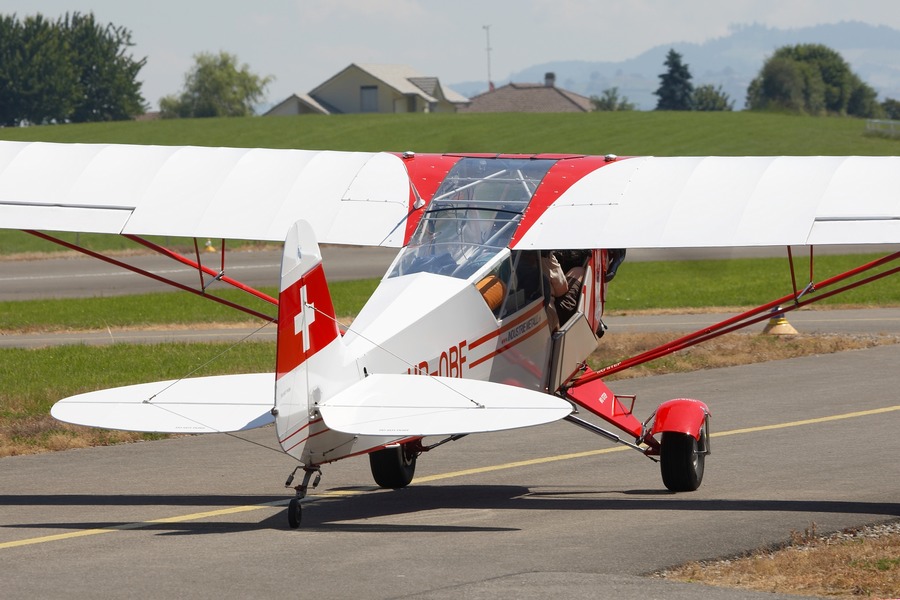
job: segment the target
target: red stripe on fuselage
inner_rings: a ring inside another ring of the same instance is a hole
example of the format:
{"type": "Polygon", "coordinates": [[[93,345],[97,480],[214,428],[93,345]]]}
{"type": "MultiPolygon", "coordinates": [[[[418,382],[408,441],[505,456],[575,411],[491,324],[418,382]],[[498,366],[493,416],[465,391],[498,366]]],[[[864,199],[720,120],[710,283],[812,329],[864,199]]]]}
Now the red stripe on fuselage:
{"type": "Polygon", "coordinates": [[[533,316],[543,309],[543,303],[538,303],[531,309],[530,309],[524,314],[494,331],[487,334],[468,344],[469,349],[475,348],[493,338],[498,337],[510,329],[533,316]]]}
{"type": "Polygon", "coordinates": [[[318,436],[327,432],[332,431],[327,427],[321,431],[314,433],[312,433],[306,437],[298,441],[290,447],[283,450],[286,452],[288,452],[301,444],[314,437],[318,436]]]}
{"type": "MultiPolygon", "coordinates": [[[[497,348],[493,351],[478,359],[469,361],[469,370],[481,364],[510,349],[523,342],[544,329],[548,324],[545,319],[541,324],[526,333],[507,343],[497,348]]],[[[474,348],[492,339],[500,336],[544,310],[544,306],[542,302],[538,302],[534,307],[521,316],[497,330],[486,335],[472,343],[469,347],[474,348]]]]}
{"type": "Polygon", "coordinates": [[[295,435],[313,425],[318,423],[322,421],[322,418],[310,421],[303,425],[287,436],[279,441],[280,444],[282,444],[295,435]]]}
{"type": "Polygon", "coordinates": [[[585,176],[602,167],[621,159],[609,160],[601,156],[583,156],[575,158],[563,158],[559,160],[547,172],[534,194],[513,237],[510,242],[509,247],[513,250],[521,239],[555,201],[573,185],[585,176]]]}
{"type": "Polygon", "coordinates": [[[333,458],[317,463],[312,464],[311,466],[316,466],[333,462],[344,459],[371,453],[372,452],[387,448],[387,447],[411,442],[422,439],[421,437],[410,437],[408,438],[403,438],[399,440],[382,445],[374,447],[333,458]]]}

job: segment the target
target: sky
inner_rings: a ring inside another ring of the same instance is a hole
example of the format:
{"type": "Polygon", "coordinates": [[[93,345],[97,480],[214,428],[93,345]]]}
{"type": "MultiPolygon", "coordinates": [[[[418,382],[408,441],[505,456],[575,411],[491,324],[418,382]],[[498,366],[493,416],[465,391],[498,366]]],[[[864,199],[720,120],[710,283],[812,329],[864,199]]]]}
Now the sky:
{"type": "Polygon", "coordinates": [[[531,66],[557,60],[616,61],[632,58],[657,45],[681,42],[699,43],[727,35],[733,26],[756,23],[779,28],[794,28],[853,20],[900,29],[900,13],[894,0],[645,0],[610,2],[591,0],[220,0],[213,3],[187,0],[0,0],[0,14],[23,17],[39,13],[52,19],[70,12],[93,13],[99,22],[123,26],[132,32],[132,57],[148,59],[138,78],[143,82],[142,93],[153,109],[161,97],[180,92],[197,53],[227,51],[257,75],[275,77],[267,88],[266,101],[276,104],[293,93],[306,93],[352,63],[406,64],[428,76],[437,76],[443,84],[487,80],[489,55],[491,79],[499,85],[508,81],[511,74],[531,66]],[[487,52],[488,33],[491,51],[487,52]]]}

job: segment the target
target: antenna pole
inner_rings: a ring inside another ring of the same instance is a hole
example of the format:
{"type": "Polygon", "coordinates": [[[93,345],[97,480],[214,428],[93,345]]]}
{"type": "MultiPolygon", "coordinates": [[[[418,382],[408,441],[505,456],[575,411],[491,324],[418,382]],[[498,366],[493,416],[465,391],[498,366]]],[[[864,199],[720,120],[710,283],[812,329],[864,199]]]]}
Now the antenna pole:
{"type": "Polygon", "coordinates": [[[483,28],[486,33],[486,45],[487,67],[487,78],[489,91],[494,89],[494,87],[491,78],[491,61],[490,54],[492,49],[490,45],[490,29],[491,25],[484,25],[483,28]]]}

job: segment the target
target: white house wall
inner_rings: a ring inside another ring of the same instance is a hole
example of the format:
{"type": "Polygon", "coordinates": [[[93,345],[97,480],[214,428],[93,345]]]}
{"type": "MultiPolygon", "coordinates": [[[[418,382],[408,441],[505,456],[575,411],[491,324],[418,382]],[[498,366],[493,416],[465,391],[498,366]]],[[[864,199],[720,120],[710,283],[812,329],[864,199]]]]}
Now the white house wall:
{"type": "Polygon", "coordinates": [[[405,102],[405,98],[393,92],[381,81],[358,69],[349,69],[318,88],[314,92],[315,97],[320,101],[335,107],[342,113],[361,113],[361,88],[365,86],[377,86],[377,113],[394,113],[394,99],[400,97],[405,102]]]}

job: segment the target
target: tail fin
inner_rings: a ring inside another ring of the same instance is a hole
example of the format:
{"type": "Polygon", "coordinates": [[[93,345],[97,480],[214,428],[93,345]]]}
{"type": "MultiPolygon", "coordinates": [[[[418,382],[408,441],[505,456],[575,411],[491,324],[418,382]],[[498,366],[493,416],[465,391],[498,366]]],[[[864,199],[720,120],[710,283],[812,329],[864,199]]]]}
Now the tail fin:
{"type": "Polygon", "coordinates": [[[282,264],[279,300],[276,375],[279,379],[294,370],[312,356],[330,344],[339,336],[339,332],[332,301],[325,277],[320,250],[310,225],[305,221],[299,221],[289,229],[285,242],[282,264]]]}
{"type": "Polygon", "coordinates": [[[276,428],[281,445],[286,452],[304,462],[310,460],[306,452],[306,440],[321,427],[320,422],[312,418],[316,403],[357,380],[356,370],[346,368],[346,349],[340,336],[332,301],[325,277],[320,250],[311,227],[306,221],[300,220],[290,228],[286,237],[282,262],[279,302],[275,390],[276,428]]]}

